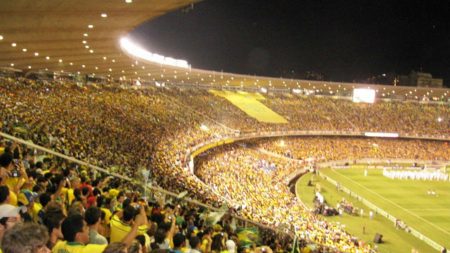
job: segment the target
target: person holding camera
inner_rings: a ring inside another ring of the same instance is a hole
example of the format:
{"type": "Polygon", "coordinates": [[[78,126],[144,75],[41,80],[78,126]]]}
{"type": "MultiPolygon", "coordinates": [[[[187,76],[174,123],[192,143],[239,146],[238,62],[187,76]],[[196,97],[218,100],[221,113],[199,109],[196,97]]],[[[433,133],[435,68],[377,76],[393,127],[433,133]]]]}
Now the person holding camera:
{"type": "MultiPolygon", "coordinates": [[[[142,215],[146,217],[145,206],[136,204],[130,204],[125,206],[122,211],[116,212],[112,217],[110,221],[110,243],[116,242],[120,242],[132,228],[133,224],[135,223],[135,219],[138,215],[142,215]]],[[[138,227],[138,234],[146,236],[146,244],[150,245],[150,239],[146,233],[148,226],[148,221],[146,218],[146,222],[138,227]]]]}
{"type": "Polygon", "coordinates": [[[28,177],[23,164],[20,159],[20,151],[19,147],[15,147],[13,153],[7,152],[3,153],[0,157],[0,184],[8,187],[10,191],[9,202],[12,205],[17,206],[18,204],[17,196],[24,183],[28,181],[28,177]]]}

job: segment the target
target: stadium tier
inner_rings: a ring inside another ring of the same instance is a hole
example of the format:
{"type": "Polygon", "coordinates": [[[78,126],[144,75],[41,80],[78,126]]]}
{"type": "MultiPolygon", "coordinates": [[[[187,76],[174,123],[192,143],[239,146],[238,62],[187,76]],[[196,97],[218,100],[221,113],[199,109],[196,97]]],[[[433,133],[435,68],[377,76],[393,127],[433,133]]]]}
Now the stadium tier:
{"type": "MultiPolygon", "coordinates": [[[[0,34],[0,252],[10,253],[23,252],[200,252],[205,253],[232,252],[376,252],[382,236],[374,243],[349,232],[345,226],[322,217],[325,209],[323,191],[314,189],[320,208],[312,209],[291,189],[292,181],[303,175],[321,175],[322,164],[346,161],[345,167],[361,159],[376,159],[390,164],[391,160],[404,159],[415,164],[409,172],[397,167],[383,168],[387,179],[433,180],[448,183],[447,169],[450,158],[450,113],[448,89],[435,89],[261,77],[196,69],[183,60],[148,51],[126,36],[133,28],[146,21],[197,2],[192,0],[118,1],[103,3],[96,1],[21,1],[1,1],[0,34]],[[362,93],[352,98],[352,93],[358,88],[362,93]],[[429,168],[421,173],[415,170],[429,168]]],[[[446,242],[439,236],[434,237],[433,231],[418,231],[415,236],[428,243],[424,250],[441,250],[446,242]]],[[[395,220],[396,229],[415,231],[400,220],[395,220]]],[[[427,190],[427,197],[438,195],[435,188],[427,190]]],[[[446,236],[450,231],[438,228],[446,236]]],[[[349,207],[349,203],[341,201],[342,206],[349,207]]]]}
{"type": "MultiPolygon", "coordinates": [[[[238,215],[273,228],[286,227],[287,231],[294,231],[306,242],[335,251],[372,251],[370,244],[363,244],[339,227],[328,223],[306,210],[288,189],[285,179],[299,168],[295,163],[273,158],[250,148],[256,144],[246,142],[248,147],[233,146],[213,151],[215,156],[200,157],[201,164],[197,172],[199,177],[191,173],[187,168],[186,152],[198,144],[229,137],[241,136],[251,132],[261,132],[302,130],[314,132],[319,130],[346,131],[373,131],[396,132],[408,135],[423,135],[446,139],[448,131],[435,119],[441,115],[448,115],[448,107],[438,104],[400,103],[355,104],[344,100],[310,97],[294,97],[279,95],[258,97],[266,106],[289,121],[282,124],[270,124],[258,121],[217,93],[204,90],[169,87],[122,88],[112,85],[78,85],[74,83],[47,82],[19,79],[1,78],[1,101],[2,131],[89,163],[132,178],[141,177],[142,171],[149,170],[153,184],[178,193],[186,190],[190,197],[215,206],[227,205],[238,215]],[[361,115],[379,120],[375,121],[360,120],[361,115]],[[266,174],[273,166],[284,169],[266,174]],[[257,163],[271,160],[270,164],[258,167],[257,163]],[[416,119],[424,123],[413,124],[412,119],[416,119]]],[[[292,143],[286,139],[280,147],[279,140],[267,144],[261,143],[265,149],[282,156],[287,155],[281,146],[289,146],[289,157],[301,160],[313,158],[318,161],[325,161],[345,159],[358,159],[366,156],[374,158],[404,158],[430,160],[449,160],[448,142],[410,140],[356,139],[324,137],[303,138],[292,143]]],[[[255,98],[255,94],[247,94],[240,99],[255,98]]]]}

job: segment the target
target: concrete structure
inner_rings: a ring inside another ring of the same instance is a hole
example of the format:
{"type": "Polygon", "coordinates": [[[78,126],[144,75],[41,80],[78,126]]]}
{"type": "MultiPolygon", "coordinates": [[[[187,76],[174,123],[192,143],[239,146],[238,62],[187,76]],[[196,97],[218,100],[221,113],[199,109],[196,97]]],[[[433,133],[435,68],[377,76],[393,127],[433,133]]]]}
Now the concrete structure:
{"type": "Polygon", "coordinates": [[[405,75],[399,76],[399,85],[408,86],[421,87],[438,88],[442,88],[443,86],[443,79],[435,78],[434,79],[430,73],[411,71],[410,75],[405,75]]]}

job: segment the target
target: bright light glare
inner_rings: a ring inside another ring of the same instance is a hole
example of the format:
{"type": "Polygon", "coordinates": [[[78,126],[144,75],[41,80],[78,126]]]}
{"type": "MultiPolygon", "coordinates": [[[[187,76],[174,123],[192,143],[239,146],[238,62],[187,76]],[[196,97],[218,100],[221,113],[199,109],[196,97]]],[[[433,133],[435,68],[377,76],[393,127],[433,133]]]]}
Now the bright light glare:
{"type": "Polygon", "coordinates": [[[209,129],[206,125],[202,124],[201,123],[200,129],[203,131],[209,131],[209,129]]]}
{"type": "Polygon", "coordinates": [[[263,87],[260,88],[262,89],[260,89],[262,93],[267,93],[267,89],[263,87]]]}
{"type": "Polygon", "coordinates": [[[365,103],[374,103],[375,99],[375,90],[369,89],[354,89],[353,92],[353,102],[358,103],[362,102],[365,103]]]}
{"type": "Polygon", "coordinates": [[[158,54],[152,53],[142,48],[136,44],[132,42],[127,38],[121,38],[120,41],[121,48],[128,53],[134,56],[151,62],[183,68],[189,68],[190,66],[187,61],[183,60],[175,59],[170,57],[166,57],[158,54]]]}
{"type": "Polygon", "coordinates": [[[397,133],[392,133],[376,132],[365,132],[364,135],[368,137],[383,137],[392,138],[396,138],[400,135],[397,133]]]}

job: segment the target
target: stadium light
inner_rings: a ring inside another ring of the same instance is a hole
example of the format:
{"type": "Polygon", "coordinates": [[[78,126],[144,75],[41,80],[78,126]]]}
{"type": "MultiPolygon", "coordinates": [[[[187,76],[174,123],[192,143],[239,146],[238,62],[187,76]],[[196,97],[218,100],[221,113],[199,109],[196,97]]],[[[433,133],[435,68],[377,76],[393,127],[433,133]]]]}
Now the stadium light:
{"type": "Polygon", "coordinates": [[[262,93],[267,93],[267,89],[263,87],[260,88],[262,89],[260,89],[262,93]]]}
{"type": "Polygon", "coordinates": [[[374,103],[375,99],[375,91],[371,89],[367,89],[357,88],[353,90],[353,102],[358,103],[362,102],[363,103],[374,103]]]}
{"type": "Polygon", "coordinates": [[[190,66],[187,61],[183,60],[176,59],[169,57],[165,57],[165,56],[150,52],[144,49],[127,38],[121,38],[120,40],[120,44],[121,48],[129,54],[138,58],[146,60],[154,63],[171,66],[183,68],[190,68],[190,66]]]}

